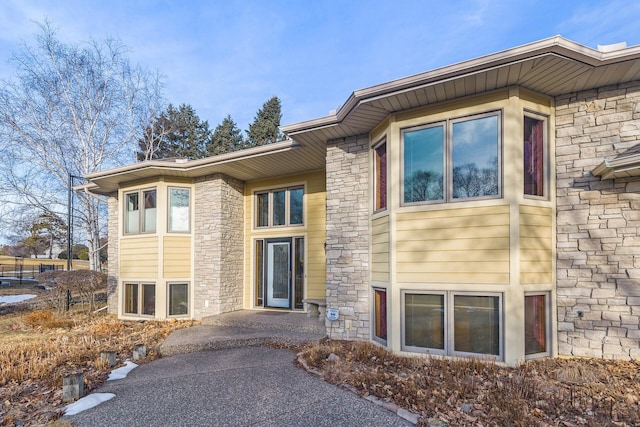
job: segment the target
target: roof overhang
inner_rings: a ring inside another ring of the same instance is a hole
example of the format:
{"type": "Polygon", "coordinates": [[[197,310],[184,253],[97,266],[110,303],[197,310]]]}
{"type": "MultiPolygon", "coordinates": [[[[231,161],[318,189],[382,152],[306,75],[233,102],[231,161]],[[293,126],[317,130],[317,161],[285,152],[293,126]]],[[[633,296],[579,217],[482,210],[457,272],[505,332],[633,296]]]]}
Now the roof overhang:
{"type": "Polygon", "coordinates": [[[640,154],[635,154],[633,155],[623,156],[617,157],[612,160],[605,160],[591,171],[594,176],[600,176],[602,180],[624,178],[640,176],[640,154]]]}
{"type": "Polygon", "coordinates": [[[355,91],[337,111],[328,116],[285,126],[281,128],[288,136],[303,144],[367,134],[390,114],[509,87],[521,87],[550,97],[640,79],[640,46],[607,51],[593,49],[576,43],[559,36],[550,38],[489,55],[355,91]]]}
{"type": "Polygon", "coordinates": [[[276,176],[281,176],[310,171],[324,169],[325,165],[326,148],[324,144],[308,144],[304,146],[292,140],[288,140],[231,153],[196,160],[174,159],[145,161],[86,175],[86,179],[89,183],[75,188],[88,191],[93,193],[106,195],[115,192],[122,184],[160,177],[194,178],[216,174],[223,174],[242,181],[249,181],[276,176]]]}

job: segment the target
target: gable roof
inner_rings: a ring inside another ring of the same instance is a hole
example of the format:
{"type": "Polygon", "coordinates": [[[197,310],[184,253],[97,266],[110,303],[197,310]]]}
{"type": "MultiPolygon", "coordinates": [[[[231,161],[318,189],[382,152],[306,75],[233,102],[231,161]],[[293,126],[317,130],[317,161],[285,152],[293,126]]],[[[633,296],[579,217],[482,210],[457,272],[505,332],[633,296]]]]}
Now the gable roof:
{"type": "Polygon", "coordinates": [[[337,111],[327,116],[282,127],[283,132],[301,144],[306,144],[368,133],[390,114],[511,86],[519,86],[543,94],[554,96],[640,79],[640,46],[612,50],[608,49],[595,50],[558,36],[459,63],[355,91],[337,111]]]}

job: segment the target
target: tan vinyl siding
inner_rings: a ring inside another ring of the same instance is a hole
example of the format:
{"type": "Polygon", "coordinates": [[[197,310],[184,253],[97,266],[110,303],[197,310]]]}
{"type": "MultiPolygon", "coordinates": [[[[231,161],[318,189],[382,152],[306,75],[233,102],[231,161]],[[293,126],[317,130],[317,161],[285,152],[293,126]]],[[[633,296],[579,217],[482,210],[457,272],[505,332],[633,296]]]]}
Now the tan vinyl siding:
{"type": "Polygon", "coordinates": [[[552,277],[552,209],[543,207],[519,206],[520,216],[520,284],[540,284],[551,283],[552,277]]]}
{"type": "Polygon", "coordinates": [[[164,243],[163,272],[165,279],[178,278],[187,278],[191,276],[191,240],[190,236],[164,236],[164,243]]]}
{"type": "Polygon", "coordinates": [[[282,237],[304,237],[306,252],[304,257],[306,274],[306,298],[326,298],[326,263],[325,259],[326,221],[326,214],[325,171],[318,171],[308,173],[249,182],[245,186],[245,296],[244,303],[247,308],[253,307],[252,297],[254,289],[254,270],[255,256],[254,251],[255,239],[264,239],[282,237]],[[293,186],[305,185],[304,218],[303,226],[279,227],[274,227],[266,229],[255,229],[255,214],[254,193],[258,191],[292,187],[293,186]]]}
{"type": "Polygon", "coordinates": [[[485,207],[399,213],[396,218],[396,268],[398,281],[409,283],[464,283],[487,284],[509,284],[509,206],[504,206],[485,207]]]}
{"type": "Polygon", "coordinates": [[[126,238],[120,239],[120,269],[121,279],[133,278],[157,280],[158,274],[158,240],[157,236],[143,236],[145,237],[126,238]]]}
{"type": "Polygon", "coordinates": [[[371,254],[372,258],[371,263],[371,280],[389,283],[389,216],[373,219],[371,229],[371,254]]]}

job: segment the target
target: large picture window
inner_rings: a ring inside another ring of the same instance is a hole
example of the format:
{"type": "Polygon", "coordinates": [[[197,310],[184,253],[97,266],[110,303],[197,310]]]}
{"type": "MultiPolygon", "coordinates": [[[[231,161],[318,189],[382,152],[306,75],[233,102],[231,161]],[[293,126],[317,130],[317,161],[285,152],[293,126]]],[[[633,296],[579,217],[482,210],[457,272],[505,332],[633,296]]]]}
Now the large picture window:
{"type": "Polygon", "coordinates": [[[479,198],[500,197],[501,170],[500,165],[501,136],[500,113],[490,113],[477,116],[455,119],[415,128],[402,130],[402,165],[403,204],[429,203],[479,198]]]}
{"type": "Polygon", "coordinates": [[[132,315],[155,316],[155,284],[147,283],[124,283],[124,313],[127,314],[132,315]]]}
{"type": "Polygon", "coordinates": [[[422,292],[406,291],[402,293],[403,315],[403,329],[402,346],[403,350],[446,355],[485,355],[501,357],[501,341],[502,331],[501,318],[502,314],[500,294],[477,295],[453,292],[422,292]]]}
{"type": "Polygon", "coordinates": [[[134,192],[125,193],[124,201],[125,205],[124,230],[124,234],[154,233],[156,230],[156,189],[147,189],[134,192]]]}
{"type": "Polygon", "coordinates": [[[190,189],[186,188],[169,188],[169,206],[168,229],[169,232],[190,232],[190,189]]]}
{"type": "Polygon", "coordinates": [[[304,221],[304,212],[303,207],[304,191],[304,187],[293,187],[289,188],[258,192],[255,195],[256,217],[256,228],[271,227],[278,227],[303,225],[304,221]]]}

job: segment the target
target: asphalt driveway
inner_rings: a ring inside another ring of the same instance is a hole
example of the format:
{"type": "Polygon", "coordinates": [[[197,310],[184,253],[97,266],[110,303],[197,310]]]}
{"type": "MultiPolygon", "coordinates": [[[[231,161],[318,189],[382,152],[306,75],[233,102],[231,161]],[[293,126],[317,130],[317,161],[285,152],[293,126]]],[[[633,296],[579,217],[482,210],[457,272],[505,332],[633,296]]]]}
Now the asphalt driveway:
{"type": "Polygon", "coordinates": [[[328,384],[294,366],[295,355],[292,351],[262,347],[224,349],[169,356],[137,367],[124,379],[106,382],[97,392],[114,393],[116,397],[84,412],[64,418],[75,425],[96,427],[105,426],[329,426],[409,426],[414,425],[391,412],[350,392],[328,384]]]}

